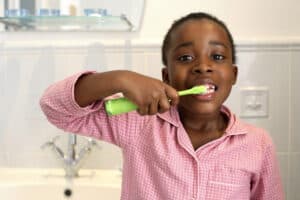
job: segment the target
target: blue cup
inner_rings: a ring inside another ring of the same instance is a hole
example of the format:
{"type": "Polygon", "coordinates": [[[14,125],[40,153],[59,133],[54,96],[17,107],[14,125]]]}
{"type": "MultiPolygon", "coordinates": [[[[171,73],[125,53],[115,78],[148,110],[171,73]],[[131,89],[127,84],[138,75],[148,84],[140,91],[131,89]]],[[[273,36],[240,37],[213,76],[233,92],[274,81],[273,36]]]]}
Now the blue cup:
{"type": "Polygon", "coordinates": [[[100,14],[102,16],[107,16],[108,15],[107,10],[108,9],[104,9],[100,8],[98,10],[98,14],[100,14]]]}
{"type": "Polygon", "coordinates": [[[45,8],[41,8],[40,10],[39,8],[36,15],[39,16],[50,16],[50,10],[45,8]]]}
{"type": "Polygon", "coordinates": [[[60,16],[60,9],[51,9],[50,12],[51,16],[60,16]]]}
{"type": "Polygon", "coordinates": [[[88,8],[89,9],[84,9],[84,12],[85,16],[89,16],[93,15],[98,14],[98,13],[96,9],[88,8]]]}
{"type": "Polygon", "coordinates": [[[37,11],[37,16],[60,16],[60,10],[58,9],[50,9],[42,8],[37,11]]]}
{"type": "Polygon", "coordinates": [[[5,17],[22,17],[29,16],[30,14],[29,10],[25,9],[6,9],[5,12],[5,17]]]}

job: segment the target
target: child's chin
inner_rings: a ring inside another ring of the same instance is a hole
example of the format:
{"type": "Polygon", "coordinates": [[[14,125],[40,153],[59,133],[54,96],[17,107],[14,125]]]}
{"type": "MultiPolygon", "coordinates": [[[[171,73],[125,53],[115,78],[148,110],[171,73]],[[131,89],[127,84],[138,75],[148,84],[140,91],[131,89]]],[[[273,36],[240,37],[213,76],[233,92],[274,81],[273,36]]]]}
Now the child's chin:
{"type": "Polygon", "coordinates": [[[216,108],[216,107],[208,105],[203,106],[193,107],[192,107],[188,110],[192,113],[196,115],[210,116],[215,114],[215,113],[219,112],[216,108]]]}

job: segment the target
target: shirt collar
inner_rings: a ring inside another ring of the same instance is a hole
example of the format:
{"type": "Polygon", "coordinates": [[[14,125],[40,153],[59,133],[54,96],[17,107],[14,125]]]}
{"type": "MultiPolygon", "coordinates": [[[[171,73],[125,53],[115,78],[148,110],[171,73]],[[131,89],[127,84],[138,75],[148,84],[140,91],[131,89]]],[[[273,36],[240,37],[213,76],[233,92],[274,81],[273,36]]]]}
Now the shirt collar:
{"type": "Polygon", "coordinates": [[[225,114],[229,118],[229,122],[227,128],[226,127],[224,135],[240,135],[248,133],[243,122],[238,119],[235,114],[230,111],[227,107],[223,105],[221,108],[221,112],[225,114]]]}
{"type": "MultiPolygon", "coordinates": [[[[229,122],[224,134],[225,135],[237,135],[246,134],[247,132],[246,127],[245,129],[245,124],[236,117],[236,115],[231,112],[227,107],[223,105],[221,108],[221,112],[228,116],[229,120],[229,122]]],[[[157,116],[175,126],[175,127],[179,127],[181,123],[177,108],[173,106],[169,111],[162,113],[158,113],[157,116]]]]}
{"type": "Polygon", "coordinates": [[[181,122],[180,121],[179,115],[177,109],[177,107],[173,106],[172,106],[170,110],[166,112],[162,113],[158,113],[157,116],[173,125],[176,127],[180,127],[179,126],[181,122]]]}

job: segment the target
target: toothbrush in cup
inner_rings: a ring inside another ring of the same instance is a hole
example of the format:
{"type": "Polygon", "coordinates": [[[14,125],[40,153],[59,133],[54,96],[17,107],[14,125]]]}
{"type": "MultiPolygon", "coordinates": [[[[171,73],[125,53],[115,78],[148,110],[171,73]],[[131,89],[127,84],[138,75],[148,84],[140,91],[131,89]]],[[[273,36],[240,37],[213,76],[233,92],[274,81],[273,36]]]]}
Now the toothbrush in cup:
{"type": "MultiPolygon", "coordinates": [[[[121,97],[123,98],[112,99],[105,102],[105,107],[106,111],[110,117],[111,116],[126,113],[137,109],[139,107],[138,106],[126,98],[125,97],[121,97]]],[[[178,93],[179,96],[190,95],[202,94],[206,94],[208,91],[208,86],[204,85],[198,85],[200,86],[195,86],[189,89],[180,91],[178,93]]]]}

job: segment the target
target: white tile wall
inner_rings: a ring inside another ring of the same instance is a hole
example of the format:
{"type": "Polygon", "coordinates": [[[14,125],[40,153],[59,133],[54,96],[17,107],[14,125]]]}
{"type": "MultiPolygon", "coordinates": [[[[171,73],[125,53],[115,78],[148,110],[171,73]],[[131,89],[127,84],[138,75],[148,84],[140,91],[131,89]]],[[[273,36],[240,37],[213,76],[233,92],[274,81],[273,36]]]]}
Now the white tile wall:
{"type": "Polygon", "coordinates": [[[289,166],[289,157],[288,153],[278,153],[278,158],[280,170],[282,180],[284,189],[286,195],[287,197],[287,193],[289,185],[289,172],[288,174],[289,170],[288,168],[289,166]]]}
{"type": "MultiPolygon", "coordinates": [[[[41,150],[40,146],[55,135],[61,135],[58,145],[65,149],[67,142],[67,135],[49,124],[39,109],[38,101],[42,93],[47,86],[54,82],[79,71],[88,69],[102,71],[118,69],[127,69],[146,74],[160,79],[162,66],[159,46],[133,46],[128,42],[123,46],[106,46],[100,43],[96,43],[86,47],[62,47],[56,48],[49,46],[38,48],[8,48],[0,47],[0,93],[1,97],[0,112],[5,114],[0,115],[0,167],[60,167],[53,154],[48,150],[41,150]]],[[[299,171],[300,167],[300,138],[299,134],[300,129],[299,120],[300,107],[299,107],[300,98],[298,90],[300,83],[299,77],[300,53],[298,46],[260,45],[251,44],[251,45],[240,45],[238,49],[238,58],[239,76],[238,81],[226,103],[239,115],[240,111],[240,89],[244,87],[267,87],[269,91],[269,116],[264,118],[246,118],[242,119],[263,127],[269,131],[277,147],[279,162],[285,189],[289,200],[295,200],[299,199],[298,187],[300,183],[299,171]]],[[[115,146],[98,141],[102,148],[96,149],[90,156],[84,166],[86,168],[120,168],[122,164],[122,155],[120,150],[115,146]]],[[[85,144],[85,138],[79,136],[79,145],[85,144]]]]}
{"type": "Polygon", "coordinates": [[[291,159],[290,163],[289,187],[287,192],[288,194],[288,200],[299,200],[300,198],[299,186],[300,184],[300,154],[299,152],[297,153],[291,153],[290,158],[291,159]]]}
{"type": "Polygon", "coordinates": [[[296,200],[300,199],[299,184],[300,186],[300,133],[299,135],[300,129],[300,104],[299,106],[300,99],[300,95],[299,90],[300,80],[299,76],[300,72],[300,51],[299,49],[291,53],[291,67],[292,65],[291,74],[291,98],[290,102],[291,106],[291,128],[290,143],[290,147],[289,178],[288,199],[296,200]]]}
{"type": "MultiPolygon", "coordinates": [[[[268,130],[272,136],[279,152],[287,152],[289,139],[288,135],[289,123],[289,110],[287,109],[289,96],[289,78],[290,64],[289,57],[291,53],[283,51],[269,51],[261,50],[252,52],[252,51],[243,50],[238,53],[238,63],[239,71],[237,87],[236,90],[238,96],[241,92],[240,89],[246,87],[265,87],[269,89],[269,113],[268,117],[256,118],[245,118],[244,120],[258,125],[268,130]]],[[[232,105],[239,106],[239,108],[236,108],[238,114],[240,111],[240,104],[235,104],[233,98],[232,105]]]]}
{"type": "Polygon", "coordinates": [[[299,86],[300,84],[300,50],[292,52],[291,57],[292,67],[293,65],[291,72],[291,108],[292,106],[291,113],[291,151],[294,152],[300,152],[300,136],[299,132],[300,128],[300,104],[299,106],[300,98],[299,86]]]}

